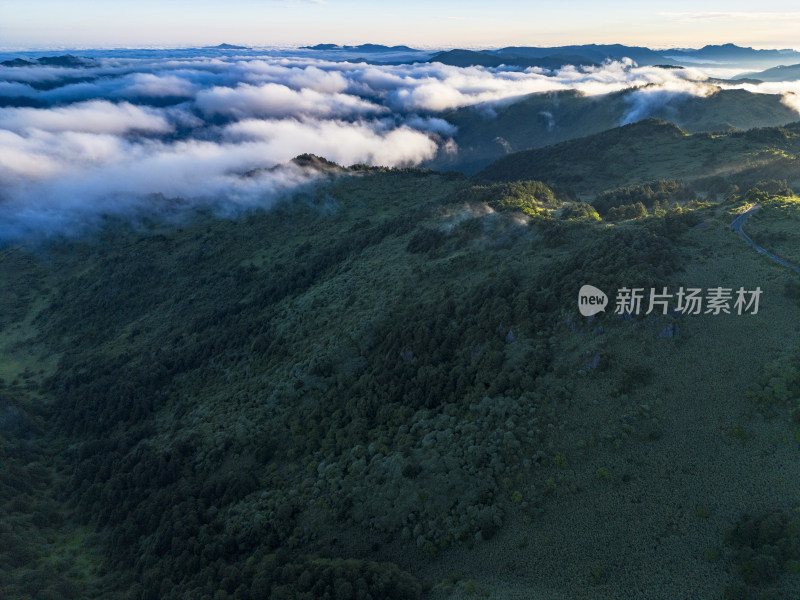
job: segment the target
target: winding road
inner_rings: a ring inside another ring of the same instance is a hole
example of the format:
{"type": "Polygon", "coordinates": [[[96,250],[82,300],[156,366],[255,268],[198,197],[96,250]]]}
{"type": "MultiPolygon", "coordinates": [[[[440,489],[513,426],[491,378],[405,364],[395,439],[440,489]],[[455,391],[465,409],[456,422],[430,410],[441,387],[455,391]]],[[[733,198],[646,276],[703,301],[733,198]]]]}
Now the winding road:
{"type": "Polygon", "coordinates": [[[758,252],[766,256],[782,265],[792,269],[800,274],[800,268],[780,257],[768,251],[754,242],[742,229],[743,223],[755,212],[761,208],[761,204],[757,204],[738,216],[730,225],[731,230],[735,231],[740,235],[758,252]]]}

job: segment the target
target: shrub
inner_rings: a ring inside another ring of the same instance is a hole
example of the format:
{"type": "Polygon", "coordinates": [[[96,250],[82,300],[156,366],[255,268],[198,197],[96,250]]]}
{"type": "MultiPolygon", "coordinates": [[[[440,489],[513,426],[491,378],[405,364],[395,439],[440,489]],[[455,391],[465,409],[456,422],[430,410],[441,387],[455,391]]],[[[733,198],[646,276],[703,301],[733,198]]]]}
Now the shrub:
{"type": "Polygon", "coordinates": [[[562,202],[556,196],[552,189],[540,181],[516,181],[518,182],[475,186],[468,190],[464,199],[468,201],[486,203],[494,209],[500,211],[519,211],[532,216],[548,214],[548,209],[560,206],[562,202]]]}
{"type": "Polygon", "coordinates": [[[561,213],[561,218],[565,220],[578,220],[599,221],[601,220],[600,216],[594,206],[586,203],[577,203],[566,206],[561,213]]]}
{"type": "MultiPolygon", "coordinates": [[[[644,184],[631,185],[603,192],[595,200],[594,205],[600,215],[604,217],[612,210],[641,203],[644,209],[653,211],[666,208],[670,201],[688,202],[697,198],[694,192],[689,189],[684,183],[672,180],[659,180],[644,184]]],[[[637,218],[629,216],[623,218],[637,218]]]]}
{"type": "Polygon", "coordinates": [[[638,203],[613,207],[606,213],[606,219],[610,221],[616,221],[636,219],[647,216],[647,210],[642,202],[636,202],[638,203]]]}

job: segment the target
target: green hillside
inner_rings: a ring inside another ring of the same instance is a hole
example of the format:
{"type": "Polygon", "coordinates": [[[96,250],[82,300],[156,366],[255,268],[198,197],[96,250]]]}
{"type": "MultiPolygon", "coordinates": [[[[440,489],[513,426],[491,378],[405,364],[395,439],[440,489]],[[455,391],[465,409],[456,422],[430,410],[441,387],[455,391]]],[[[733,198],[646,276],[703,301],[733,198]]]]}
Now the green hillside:
{"type": "MultiPolygon", "coordinates": [[[[273,208],[226,220],[202,213],[180,227],[150,221],[135,226],[112,222],[92,237],[5,248],[0,252],[0,456],[4,464],[0,489],[0,586],[9,598],[438,598],[491,597],[616,598],[713,597],[750,598],[797,589],[796,473],[798,372],[792,362],[799,321],[795,277],[755,252],[727,227],[735,215],[756,199],[799,217],[797,200],[760,191],[609,226],[537,181],[480,186],[461,176],[414,170],[357,169],[336,172],[273,208]],[[641,315],[625,320],[612,313],[618,287],[724,286],[764,290],[758,315],[641,315]],[[591,321],[577,314],[576,292],[588,282],[610,293],[611,306],[591,321]],[[754,537],[753,522],[772,524],[754,537]]],[[[683,143],[716,143],[716,138],[688,135],[673,125],[648,121],[539,153],[519,164],[563,172],[626,153],[650,164],[649,180],[693,160],[683,143]],[[676,164],[661,165],[657,150],[676,164]]],[[[636,178],[621,167],[593,180],[610,187],[636,178]]],[[[722,143],[764,151],[755,137],[722,136],[722,143]]],[[[772,143],[793,147],[796,129],[788,129],[772,143]]]]}
{"type": "Polygon", "coordinates": [[[503,157],[476,175],[476,179],[490,181],[513,181],[523,179],[534,179],[570,189],[579,196],[591,198],[607,189],[662,179],[675,179],[694,182],[699,189],[719,194],[725,185],[751,186],[762,180],[784,179],[797,187],[800,177],[800,122],[780,128],[768,128],[739,132],[690,134],[673,124],[652,118],[584,138],[561,143],[550,147],[519,152],[503,157]]]}
{"type": "Polygon", "coordinates": [[[459,128],[455,139],[458,145],[458,154],[441,158],[430,166],[437,168],[451,168],[473,173],[506,154],[523,150],[542,147],[612,129],[629,120],[651,117],[671,122],[690,132],[743,130],[782,125],[798,120],[798,113],[781,102],[781,95],[755,94],[742,90],[720,90],[706,97],[686,95],[664,95],[654,92],[647,108],[638,109],[636,90],[625,90],[607,95],[587,96],[575,91],[534,94],[507,105],[466,107],[445,114],[444,118],[459,128]]]}

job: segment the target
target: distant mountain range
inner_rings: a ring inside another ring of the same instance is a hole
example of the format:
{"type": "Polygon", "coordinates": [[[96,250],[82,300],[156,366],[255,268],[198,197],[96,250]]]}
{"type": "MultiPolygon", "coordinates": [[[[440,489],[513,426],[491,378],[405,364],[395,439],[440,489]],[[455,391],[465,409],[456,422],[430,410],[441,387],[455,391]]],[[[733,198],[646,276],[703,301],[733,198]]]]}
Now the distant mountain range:
{"type": "Polygon", "coordinates": [[[7,67],[51,66],[76,68],[77,67],[82,67],[86,68],[98,66],[97,61],[89,58],[79,57],[67,54],[65,55],[46,57],[41,57],[37,59],[26,59],[18,58],[1,62],[0,65],[7,67]]]}
{"type": "Polygon", "coordinates": [[[728,44],[714,46],[709,45],[699,49],[679,49],[657,50],[637,46],[588,44],[552,47],[529,47],[515,46],[492,50],[469,50],[457,49],[438,53],[428,60],[456,66],[496,66],[505,65],[525,68],[535,66],[550,68],[559,68],[565,65],[593,65],[608,60],[620,60],[629,58],[641,66],[655,65],[664,66],[737,66],[756,68],[766,68],[789,62],[800,62],[800,53],[793,50],[760,50],[728,44]]]}
{"type": "Polygon", "coordinates": [[[795,64],[791,65],[782,65],[758,72],[745,73],[734,78],[737,80],[743,80],[750,79],[762,81],[793,81],[800,80],[800,64],[795,64]]]}
{"type": "MultiPolygon", "coordinates": [[[[720,67],[724,66],[741,68],[743,72],[738,78],[750,78],[768,81],[800,78],[788,65],[800,65],[800,52],[791,49],[777,50],[762,50],[738,46],[734,44],[708,45],[698,49],[676,49],[654,50],[646,47],[617,44],[590,44],[547,47],[519,46],[479,50],[458,48],[438,51],[417,49],[406,45],[389,45],[367,43],[358,45],[343,45],[331,43],[323,43],[299,48],[330,54],[332,60],[342,60],[383,64],[405,64],[424,61],[463,67],[473,66],[531,68],[558,69],[568,66],[595,66],[609,60],[616,61],[630,59],[640,66],[683,67],[687,66],[720,67]]],[[[7,67],[33,66],[38,65],[72,67],[95,66],[97,61],[67,54],[60,56],[6,60],[0,64],[7,67]]],[[[253,50],[246,46],[223,43],[218,45],[200,48],[204,50],[253,50]]]]}
{"type": "Polygon", "coordinates": [[[378,44],[345,45],[323,43],[311,46],[303,46],[302,49],[334,53],[339,52],[357,53],[372,56],[368,59],[360,56],[356,60],[370,62],[380,62],[376,56],[385,53],[410,53],[423,59],[427,55],[427,62],[438,62],[449,65],[464,67],[472,66],[497,67],[502,65],[523,68],[538,67],[550,69],[557,69],[568,65],[581,66],[593,66],[609,60],[619,61],[627,58],[642,66],[662,66],[666,67],[697,66],[713,67],[730,66],[755,69],[766,69],[781,64],[796,62],[800,64],[800,53],[790,49],[780,50],[762,50],[738,46],[734,44],[708,45],[698,49],[679,48],[662,50],[656,50],[645,47],[616,44],[591,44],[548,47],[520,46],[478,50],[458,48],[432,53],[403,45],[389,46],[378,44]]]}
{"type": "Polygon", "coordinates": [[[675,61],[688,60],[707,62],[727,62],[732,63],[754,61],[783,61],[787,59],[800,59],[800,53],[790,49],[776,50],[758,50],[747,47],[741,47],[731,43],[720,45],[708,45],[700,49],[680,49],[663,51],[663,55],[674,57],[675,61]]]}
{"type": "Polygon", "coordinates": [[[678,63],[667,58],[662,54],[644,47],[627,46],[618,44],[605,45],[587,44],[544,48],[534,47],[507,47],[494,51],[498,56],[513,58],[522,57],[539,59],[549,57],[560,57],[569,56],[580,61],[588,61],[592,63],[600,63],[606,60],[620,60],[624,58],[629,58],[641,65],[655,65],[660,64],[677,65],[678,63]]]}
{"type": "Polygon", "coordinates": [[[371,53],[394,52],[422,52],[422,51],[403,45],[389,46],[378,44],[342,45],[327,43],[323,43],[312,46],[302,46],[301,49],[306,49],[320,51],[341,51],[371,53]]]}
{"type": "Polygon", "coordinates": [[[551,69],[557,69],[569,65],[594,66],[600,63],[584,56],[576,55],[552,55],[540,57],[506,54],[501,54],[496,52],[456,49],[438,53],[428,59],[428,62],[437,62],[449,65],[463,67],[475,66],[496,67],[503,65],[525,68],[536,67],[551,69]]]}

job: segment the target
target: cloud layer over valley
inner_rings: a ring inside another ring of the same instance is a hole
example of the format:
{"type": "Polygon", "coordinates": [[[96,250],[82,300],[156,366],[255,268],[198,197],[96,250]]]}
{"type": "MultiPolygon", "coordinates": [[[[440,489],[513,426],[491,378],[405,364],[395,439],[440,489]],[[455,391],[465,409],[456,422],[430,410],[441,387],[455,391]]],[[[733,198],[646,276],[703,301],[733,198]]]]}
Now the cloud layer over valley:
{"type": "MultiPolygon", "coordinates": [[[[594,96],[635,87],[624,123],[648,117],[652,108],[685,96],[706,96],[718,88],[706,82],[708,74],[694,69],[640,68],[629,62],[616,62],[590,68],[568,67],[560,70],[460,67],[431,63],[388,65],[333,61],[311,54],[292,56],[262,53],[199,56],[178,51],[148,52],[141,57],[91,56],[97,61],[78,68],[37,65],[0,68],[0,242],[12,241],[24,235],[71,233],[103,216],[172,211],[184,206],[210,206],[227,213],[254,206],[269,206],[282,192],[313,180],[316,175],[293,166],[267,170],[303,153],[314,153],[344,165],[359,163],[392,166],[420,165],[442,154],[455,152],[456,129],[442,112],[479,103],[488,110],[532,93],[573,90],[594,96]],[[263,169],[255,178],[242,175],[254,169],[263,169]]],[[[800,110],[798,83],[721,84],[756,92],[784,94],[786,104],[800,110]]]]}

